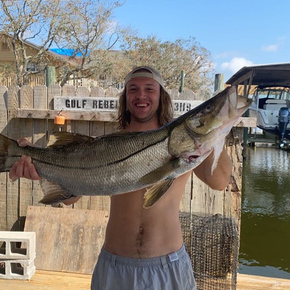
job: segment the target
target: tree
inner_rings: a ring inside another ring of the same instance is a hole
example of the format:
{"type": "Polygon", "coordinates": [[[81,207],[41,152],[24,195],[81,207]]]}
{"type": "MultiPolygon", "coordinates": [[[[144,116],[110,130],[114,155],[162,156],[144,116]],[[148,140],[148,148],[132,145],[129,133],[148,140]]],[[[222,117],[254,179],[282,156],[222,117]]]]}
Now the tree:
{"type": "Polygon", "coordinates": [[[174,42],[167,41],[163,42],[155,36],[150,36],[147,38],[141,38],[137,36],[128,36],[122,46],[127,58],[131,59],[131,66],[138,65],[151,65],[160,71],[164,78],[167,88],[179,88],[181,79],[181,71],[183,70],[185,74],[185,87],[194,91],[195,92],[205,91],[209,90],[213,83],[213,78],[212,74],[213,70],[213,63],[210,58],[210,53],[196,41],[194,37],[190,37],[189,39],[179,39],[174,42]]]}
{"type": "Polygon", "coordinates": [[[58,74],[58,81],[62,86],[69,80],[72,75],[76,77],[79,73],[88,77],[101,72],[104,67],[104,60],[108,51],[113,47],[119,37],[118,32],[118,27],[112,26],[112,14],[113,10],[121,5],[118,1],[98,0],[76,0],[72,1],[52,0],[20,0],[16,1],[0,0],[0,15],[1,19],[0,30],[7,35],[9,40],[8,44],[11,48],[14,54],[15,60],[15,71],[17,79],[17,84],[21,86],[28,83],[28,79],[31,74],[37,74],[44,71],[53,55],[48,51],[53,45],[61,49],[66,48],[70,48],[71,54],[66,58],[58,58],[57,68],[58,74]],[[35,48],[34,53],[29,52],[27,44],[32,42],[39,44],[35,48]],[[28,69],[30,64],[36,64],[34,72],[28,69]]]}

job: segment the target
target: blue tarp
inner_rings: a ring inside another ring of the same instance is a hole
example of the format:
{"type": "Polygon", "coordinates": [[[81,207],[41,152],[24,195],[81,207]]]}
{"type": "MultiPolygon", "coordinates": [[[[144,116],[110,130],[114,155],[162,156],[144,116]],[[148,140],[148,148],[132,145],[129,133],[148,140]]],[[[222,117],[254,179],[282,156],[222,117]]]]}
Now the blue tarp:
{"type": "MultiPolygon", "coordinates": [[[[64,49],[56,48],[52,48],[49,50],[53,51],[53,52],[61,55],[70,56],[74,55],[74,50],[72,49],[66,49],[62,48],[64,49]]],[[[76,56],[82,56],[82,54],[78,52],[77,54],[76,52],[76,56]]]]}

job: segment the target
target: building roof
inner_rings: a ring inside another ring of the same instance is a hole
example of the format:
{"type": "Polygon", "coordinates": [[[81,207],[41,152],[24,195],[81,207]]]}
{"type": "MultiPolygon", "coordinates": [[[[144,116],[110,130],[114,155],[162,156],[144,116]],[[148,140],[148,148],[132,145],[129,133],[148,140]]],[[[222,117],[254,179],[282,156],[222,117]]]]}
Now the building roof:
{"type": "MultiPolygon", "coordinates": [[[[47,50],[46,53],[52,57],[59,60],[63,61],[67,61],[67,60],[63,55],[59,54],[58,53],[51,50],[47,50]]],[[[42,49],[42,47],[35,44],[29,41],[25,40],[23,42],[25,45],[30,47],[38,51],[41,49],[42,49]]],[[[0,36],[5,37],[12,38],[12,35],[9,34],[2,31],[0,31],[0,36]]]]}
{"type": "Polygon", "coordinates": [[[281,63],[279,64],[271,64],[250,66],[246,66],[241,69],[232,76],[226,83],[230,85],[244,85],[245,83],[248,85],[258,85],[259,87],[274,86],[281,86],[290,87],[290,63],[281,63]]]}

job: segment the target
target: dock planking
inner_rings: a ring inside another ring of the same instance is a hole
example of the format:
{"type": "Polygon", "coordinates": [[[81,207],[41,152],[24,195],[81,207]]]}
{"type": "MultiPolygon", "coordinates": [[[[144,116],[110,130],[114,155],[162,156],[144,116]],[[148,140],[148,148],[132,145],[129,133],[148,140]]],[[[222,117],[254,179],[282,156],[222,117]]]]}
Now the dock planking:
{"type": "MultiPolygon", "coordinates": [[[[49,290],[69,290],[73,289],[84,290],[89,290],[90,288],[91,275],[85,274],[81,274],[62,272],[45,271],[41,270],[37,270],[35,275],[29,281],[17,280],[10,280],[0,279],[0,290],[7,290],[5,289],[14,290],[38,290],[42,289],[49,290]]],[[[266,277],[238,274],[237,290],[263,290],[265,289],[269,290],[273,289],[278,290],[285,290],[290,289],[290,279],[285,279],[266,277]]]]}

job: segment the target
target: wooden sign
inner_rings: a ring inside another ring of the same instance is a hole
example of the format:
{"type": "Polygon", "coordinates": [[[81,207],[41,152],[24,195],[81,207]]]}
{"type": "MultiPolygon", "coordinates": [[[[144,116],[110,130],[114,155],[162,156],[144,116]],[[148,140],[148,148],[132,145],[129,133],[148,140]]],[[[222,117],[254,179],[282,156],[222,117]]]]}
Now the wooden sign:
{"type": "MultiPolygon", "coordinates": [[[[118,107],[119,98],[113,97],[107,97],[103,98],[97,97],[54,97],[54,110],[63,111],[117,111],[118,107]]],[[[178,114],[183,114],[197,106],[203,102],[199,100],[173,100],[174,113],[178,114]]]]}
{"type": "Polygon", "coordinates": [[[173,100],[173,105],[174,113],[180,115],[185,113],[191,110],[195,107],[201,104],[204,101],[198,100],[191,100],[193,101],[187,100],[173,100]]]}
{"type": "Polygon", "coordinates": [[[116,111],[118,107],[118,98],[108,97],[104,98],[96,97],[55,97],[54,100],[54,108],[55,110],[64,111],[80,111],[78,110],[85,111],[116,111]]]}

